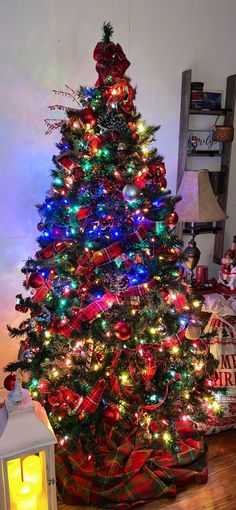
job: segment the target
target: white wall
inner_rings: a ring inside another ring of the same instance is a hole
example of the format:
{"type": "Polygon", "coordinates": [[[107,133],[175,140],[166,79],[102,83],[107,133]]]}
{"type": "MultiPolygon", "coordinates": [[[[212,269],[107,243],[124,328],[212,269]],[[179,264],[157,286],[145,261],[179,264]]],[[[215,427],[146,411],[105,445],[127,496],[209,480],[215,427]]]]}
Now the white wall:
{"type": "MultiPolygon", "coordinates": [[[[49,185],[49,171],[57,134],[45,138],[43,119],[48,116],[47,106],[57,100],[50,91],[54,88],[59,90],[66,83],[75,88],[80,84],[93,84],[96,78],[92,55],[96,42],[100,39],[101,27],[104,20],[110,20],[115,27],[114,41],[120,42],[131,62],[129,73],[138,88],[137,105],[144,118],[151,123],[160,123],[162,128],[158,135],[158,149],[166,158],[169,186],[175,192],[181,80],[182,69],[193,68],[193,80],[205,81],[205,86],[211,89],[225,89],[225,76],[236,72],[236,34],[235,30],[236,0],[122,0],[91,0],[87,2],[80,0],[1,0],[0,19],[0,60],[1,70],[0,91],[1,113],[1,212],[0,216],[1,262],[1,366],[14,357],[17,350],[17,341],[8,339],[5,323],[16,324],[23,316],[14,310],[16,293],[20,292],[23,275],[19,272],[24,260],[35,252],[36,246],[34,240],[37,234],[36,226],[38,218],[33,205],[43,200],[49,185]]],[[[234,214],[234,190],[236,186],[236,143],[233,147],[228,213],[229,217],[226,230],[226,245],[230,244],[235,227],[234,214]]],[[[203,246],[202,261],[211,264],[213,243],[210,235],[198,243],[203,246]]]]}

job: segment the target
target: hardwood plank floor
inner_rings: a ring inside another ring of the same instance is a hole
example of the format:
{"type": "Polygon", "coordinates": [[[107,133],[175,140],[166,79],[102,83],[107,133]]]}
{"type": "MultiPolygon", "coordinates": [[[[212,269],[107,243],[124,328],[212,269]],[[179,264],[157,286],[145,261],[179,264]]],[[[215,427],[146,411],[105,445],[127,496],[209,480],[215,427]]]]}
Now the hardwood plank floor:
{"type": "MultiPolygon", "coordinates": [[[[209,477],[207,485],[192,485],[179,493],[176,499],[162,498],[137,508],[145,510],[161,510],[165,509],[174,510],[236,510],[236,430],[229,430],[229,431],[211,436],[206,439],[209,447],[208,452],[208,463],[209,477]]],[[[58,502],[58,510],[90,510],[96,507],[86,506],[69,506],[58,502]]]]}

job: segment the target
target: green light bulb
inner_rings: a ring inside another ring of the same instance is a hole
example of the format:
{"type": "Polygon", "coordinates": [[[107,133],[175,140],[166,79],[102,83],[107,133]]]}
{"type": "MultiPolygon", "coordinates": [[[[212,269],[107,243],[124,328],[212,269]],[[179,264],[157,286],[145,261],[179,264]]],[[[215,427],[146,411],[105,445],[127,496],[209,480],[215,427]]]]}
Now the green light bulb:
{"type": "Polygon", "coordinates": [[[55,186],[61,186],[63,183],[62,179],[58,177],[57,176],[54,180],[54,182],[53,182],[55,186]]]}

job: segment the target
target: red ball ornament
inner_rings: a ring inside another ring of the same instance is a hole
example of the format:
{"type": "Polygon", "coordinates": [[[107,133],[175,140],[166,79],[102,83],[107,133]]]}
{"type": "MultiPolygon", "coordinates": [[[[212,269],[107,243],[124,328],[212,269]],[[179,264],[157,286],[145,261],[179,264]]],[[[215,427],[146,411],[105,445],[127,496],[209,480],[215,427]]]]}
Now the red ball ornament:
{"type": "Polygon", "coordinates": [[[122,321],[115,324],[114,329],[114,333],[117,338],[121,340],[126,340],[130,338],[132,334],[132,329],[129,323],[122,321]]]}
{"type": "Polygon", "coordinates": [[[178,220],[178,214],[174,211],[172,212],[171,212],[167,218],[166,222],[169,227],[173,227],[177,224],[178,220]]]}
{"type": "Polygon", "coordinates": [[[37,288],[41,287],[44,282],[44,280],[43,276],[38,273],[31,273],[28,280],[28,285],[31,287],[36,289],[37,288]]]}
{"type": "Polygon", "coordinates": [[[55,320],[54,325],[54,330],[59,333],[63,331],[65,327],[68,322],[69,319],[67,318],[63,318],[65,319],[59,319],[55,320]]]}
{"type": "Polygon", "coordinates": [[[125,221],[126,225],[129,227],[133,226],[134,220],[130,215],[125,221]]]}
{"type": "Polygon", "coordinates": [[[163,176],[162,176],[158,179],[158,183],[160,187],[160,188],[164,188],[165,189],[167,185],[167,181],[165,177],[163,176]]]}
{"type": "Polygon", "coordinates": [[[118,408],[114,405],[113,404],[109,404],[108,406],[104,408],[103,413],[103,418],[106,423],[110,425],[113,425],[119,421],[120,417],[120,412],[118,408]]]}
{"type": "Polygon", "coordinates": [[[28,307],[25,306],[21,304],[16,304],[15,306],[15,310],[18,311],[23,312],[21,313],[26,313],[28,311],[28,307]]]}
{"type": "Polygon", "coordinates": [[[12,391],[14,388],[15,383],[16,379],[16,375],[12,374],[9,374],[4,380],[4,384],[3,382],[5,389],[7,389],[8,391],[12,391]]]}
{"type": "Polygon", "coordinates": [[[50,389],[49,391],[49,381],[45,379],[40,379],[38,383],[38,388],[40,392],[40,393],[44,394],[49,393],[50,389]]]}
{"type": "Polygon", "coordinates": [[[79,112],[81,121],[85,124],[90,124],[90,126],[94,126],[96,123],[96,115],[94,110],[90,107],[86,107],[79,112]]]}

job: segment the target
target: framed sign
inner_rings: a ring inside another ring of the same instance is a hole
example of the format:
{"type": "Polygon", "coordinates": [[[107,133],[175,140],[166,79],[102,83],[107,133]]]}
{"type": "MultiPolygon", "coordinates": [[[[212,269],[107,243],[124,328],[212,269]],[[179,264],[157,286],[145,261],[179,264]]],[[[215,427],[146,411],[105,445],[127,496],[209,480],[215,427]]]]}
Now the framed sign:
{"type": "Polygon", "coordinates": [[[188,151],[189,153],[196,152],[200,152],[204,151],[209,152],[209,151],[216,152],[221,152],[222,148],[222,144],[221,142],[213,141],[213,134],[212,130],[191,130],[188,134],[188,151]]]}
{"type": "Polygon", "coordinates": [[[218,111],[216,110],[221,110],[222,100],[222,91],[203,91],[203,95],[204,99],[203,100],[203,104],[202,108],[205,109],[209,110],[213,110],[218,111]]]}

